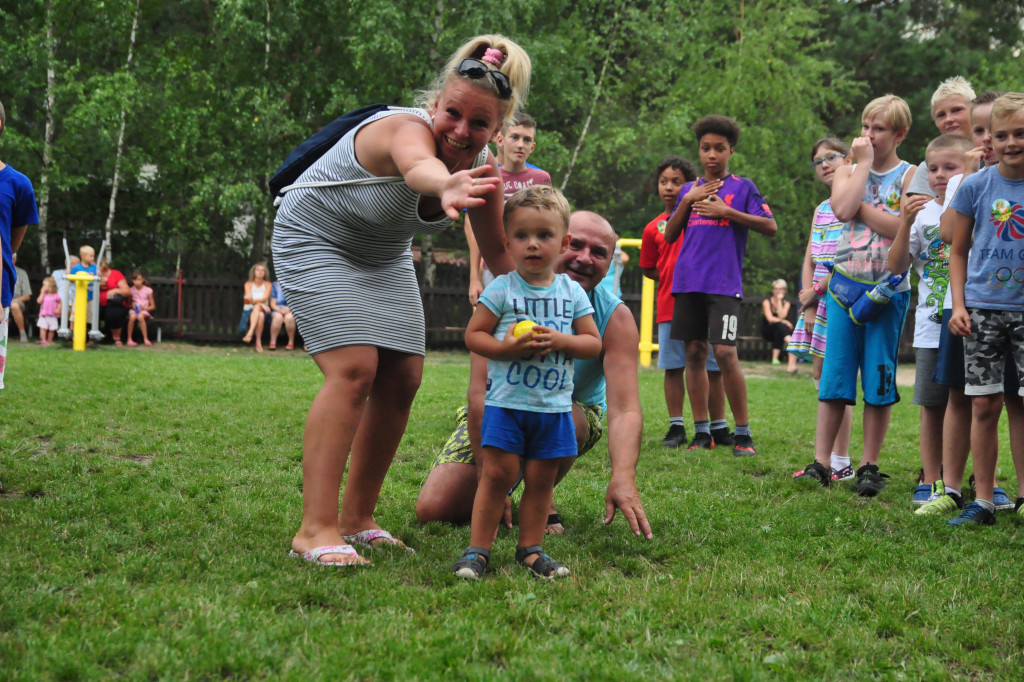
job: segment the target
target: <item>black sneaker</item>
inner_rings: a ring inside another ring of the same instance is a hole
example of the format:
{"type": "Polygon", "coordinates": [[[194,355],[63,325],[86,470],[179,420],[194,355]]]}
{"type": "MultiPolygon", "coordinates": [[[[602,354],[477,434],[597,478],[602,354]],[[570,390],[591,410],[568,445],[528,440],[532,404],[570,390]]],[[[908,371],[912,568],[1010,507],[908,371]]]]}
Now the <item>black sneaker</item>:
{"type": "Polygon", "coordinates": [[[948,525],[984,525],[988,526],[996,524],[995,513],[986,509],[976,501],[966,507],[961,511],[960,515],[948,522],[948,525]]]}
{"type": "Polygon", "coordinates": [[[687,447],[686,450],[690,451],[700,449],[714,449],[715,443],[710,433],[696,432],[693,439],[687,447]]]}
{"type": "Polygon", "coordinates": [[[687,440],[685,426],[678,424],[672,424],[662,441],[662,446],[670,448],[678,448],[684,444],[687,440]]]}
{"type": "Polygon", "coordinates": [[[711,429],[711,435],[716,445],[721,445],[730,446],[734,444],[734,439],[733,434],[729,431],[728,427],[723,427],[718,429],[711,429]]]}
{"type": "Polygon", "coordinates": [[[857,469],[855,489],[858,495],[866,497],[874,497],[886,487],[886,481],[889,477],[888,475],[880,472],[878,466],[873,464],[865,464],[857,469]]]}
{"type": "Polygon", "coordinates": [[[738,457],[743,456],[754,456],[758,454],[754,446],[752,436],[736,434],[734,437],[733,450],[733,455],[738,457]]]}
{"type": "Polygon", "coordinates": [[[815,460],[802,471],[793,475],[793,481],[816,481],[823,487],[829,487],[832,481],[831,472],[815,460]]]}

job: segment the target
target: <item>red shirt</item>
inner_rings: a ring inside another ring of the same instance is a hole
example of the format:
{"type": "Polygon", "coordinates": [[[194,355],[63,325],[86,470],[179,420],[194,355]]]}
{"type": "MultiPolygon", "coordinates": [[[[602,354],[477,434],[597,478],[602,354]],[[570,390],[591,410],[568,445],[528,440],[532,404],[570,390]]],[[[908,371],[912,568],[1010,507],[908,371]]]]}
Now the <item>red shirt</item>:
{"type": "Polygon", "coordinates": [[[641,269],[657,268],[659,275],[656,299],[657,300],[656,319],[658,323],[671,321],[674,307],[674,300],[672,289],[675,265],[683,242],[683,233],[672,245],[666,242],[664,236],[665,225],[669,217],[668,213],[662,213],[648,224],[643,231],[639,263],[641,269]]]}
{"type": "MultiPolygon", "coordinates": [[[[119,282],[126,279],[122,272],[112,269],[108,273],[105,287],[100,291],[100,306],[107,306],[107,301],[108,291],[117,289],[119,282]]],[[[129,306],[131,298],[129,294],[126,300],[121,301],[124,306],[129,306]]]]}

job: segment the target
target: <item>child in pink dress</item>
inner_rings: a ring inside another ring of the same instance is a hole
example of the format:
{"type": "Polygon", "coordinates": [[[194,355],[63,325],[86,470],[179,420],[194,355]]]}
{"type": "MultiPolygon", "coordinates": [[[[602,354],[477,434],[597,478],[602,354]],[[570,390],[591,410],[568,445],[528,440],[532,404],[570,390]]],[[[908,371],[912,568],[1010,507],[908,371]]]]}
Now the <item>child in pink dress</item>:
{"type": "Polygon", "coordinates": [[[127,329],[128,346],[138,346],[132,339],[133,328],[137,321],[145,346],[152,345],[148,337],[146,318],[152,318],[151,311],[155,309],[155,304],[153,300],[153,291],[147,284],[143,275],[139,269],[132,272],[132,281],[133,285],[130,290],[132,298],[132,307],[129,313],[129,319],[127,329]]]}
{"type": "Polygon", "coordinates": [[[37,302],[40,306],[40,310],[37,323],[41,337],[38,343],[45,346],[53,343],[56,330],[60,327],[58,318],[60,314],[61,302],[55,279],[51,275],[44,279],[37,302]]]}

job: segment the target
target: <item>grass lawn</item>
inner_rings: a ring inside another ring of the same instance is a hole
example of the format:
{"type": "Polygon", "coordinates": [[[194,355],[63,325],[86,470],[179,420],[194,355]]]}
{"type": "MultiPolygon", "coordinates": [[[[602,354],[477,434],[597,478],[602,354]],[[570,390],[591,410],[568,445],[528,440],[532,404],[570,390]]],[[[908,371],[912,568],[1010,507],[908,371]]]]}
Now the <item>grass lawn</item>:
{"type": "MultiPolygon", "coordinates": [[[[1001,513],[995,528],[954,529],[941,519],[914,517],[910,500],[918,466],[918,414],[908,386],[894,413],[882,460],[891,484],[876,500],[859,499],[845,485],[829,490],[797,487],[790,474],[812,460],[815,402],[811,380],[748,365],[752,427],[761,456],[736,460],[723,448],[695,455],[660,447],[666,423],[659,371],[640,372],[646,423],[638,482],[656,537],[650,542],[633,537],[620,515],[608,528],[601,521],[608,468],[604,441],[587,456],[555,492],[568,532],[548,540],[545,548],[574,571],[560,582],[537,581],[513,563],[515,537],[503,530],[491,556],[494,570],[477,583],[456,581],[449,566],[468,543],[469,528],[415,522],[413,502],[432,459],[443,444],[465,390],[468,363],[464,354],[430,354],[412,419],[382,494],[377,521],[417,549],[415,556],[387,549],[368,551],[373,567],[351,570],[320,569],[285,557],[301,513],[301,437],[305,414],[321,378],[304,354],[166,345],[147,350],[104,347],[83,353],[14,344],[0,401],[0,535],[0,680],[74,679],[494,679],[1012,679],[1024,665],[1024,580],[1021,576],[1022,525],[1012,513],[1001,513]]],[[[1017,488],[1003,424],[1001,480],[1012,496],[1017,488]]],[[[858,413],[853,448],[860,448],[858,413]]]]}

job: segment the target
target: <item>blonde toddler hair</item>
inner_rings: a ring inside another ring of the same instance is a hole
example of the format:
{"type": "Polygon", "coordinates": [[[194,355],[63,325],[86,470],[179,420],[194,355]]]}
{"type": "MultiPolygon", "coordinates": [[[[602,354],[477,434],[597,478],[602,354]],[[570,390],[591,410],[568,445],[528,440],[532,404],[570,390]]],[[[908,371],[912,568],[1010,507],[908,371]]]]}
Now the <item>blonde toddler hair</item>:
{"type": "Polygon", "coordinates": [[[571,211],[567,200],[559,190],[551,186],[545,185],[534,185],[522,189],[513,194],[505,203],[503,214],[503,220],[507,231],[510,217],[518,208],[535,208],[539,210],[552,212],[557,214],[565,231],[567,231],[571,211]]]}

